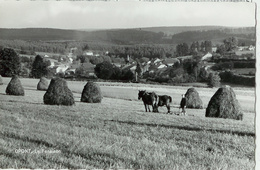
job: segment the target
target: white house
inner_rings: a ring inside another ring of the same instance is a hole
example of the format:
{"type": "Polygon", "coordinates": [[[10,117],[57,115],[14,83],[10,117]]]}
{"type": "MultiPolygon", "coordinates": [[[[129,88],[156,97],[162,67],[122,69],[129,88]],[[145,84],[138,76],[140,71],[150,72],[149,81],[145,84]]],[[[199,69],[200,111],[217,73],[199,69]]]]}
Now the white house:
{"type": "Polygon", "coordinates": [[[70,67],[66,65],[57,65],[55,69],[56,71],[57,72],[55,73],[64,72],[70,67]]]}
{"type": "Polygon", "coordinates": [[[215,53],[217,51],[217,47],[212,47],[212,52],[215,53]]]}
{"type": "Polygon", "coordinates": [[[93,56],[95,54],[91,51],[86,51],[85,55],[86,54],[88,56],[93,56]]]}
{"type": "Polygon", "coordinates": [[[163,64],[162,64],[158,66],[158,69],[161,69],[167,67],[167,65],[163,64]]]}
{"type": "Polygon", "coordinates": [[[208,53],[204,55],[201,59],[202,61],[207,60],[211,58],[212,58],[212,54],[208,52],[208,53]]]}
{"type": "Polygon", "coordinates": [[[255,46],[250,45],[248,49],[248,50],[252,51],[255,50],[255,46]]]}

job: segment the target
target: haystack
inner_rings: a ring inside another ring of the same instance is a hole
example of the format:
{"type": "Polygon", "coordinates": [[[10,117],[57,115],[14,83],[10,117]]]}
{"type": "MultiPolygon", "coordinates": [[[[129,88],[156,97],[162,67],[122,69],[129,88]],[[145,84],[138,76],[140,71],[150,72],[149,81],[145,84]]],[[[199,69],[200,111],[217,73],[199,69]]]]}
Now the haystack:
{"type": "Polygon", "coordinates": [[[48,88],[49,84],[48,80],[44,77],[41,77],[39,83],[37,85],[37,90],[41,90],[46,91],[48,88]]]}
{"type": "Polygon", "coordinates": [[[219,88],[215,94],[212,97],[209,102],[208,106],[206,110],[206,117],[228,118],[231,119],[241,120],[243,119],[243,115],[241,107],[232,88],[229,86],[226,86],[219,88]]]}
{"type": "Polygon", "coordinates": [[[0,85],[3,85],[3,80],[1,74],[0,77],[0,85]]]}
{"type": "Polygon", "coordinates": [[[74,99],[73,94],[69,88],[68,89],[67,83],[64,79],[60,78],[53,78],[51,81],[49,86],[43,98],[44,102],[44,104],[55,105],[72,105],[75,103],[74,99]]]}
{"type": "Polygon", "coordinates": [[[185,95],[186,99],[186,106],[187,108],[191,108],[202,109],[203,107],[203,103],[199,95],[199,94],[195,88],[189,88],[186,93],[185,95]]]}
{"type": "Polygon", "coordinates": [[[84,87],[83,92],[82,90],[81,102],[94,103],[100,103],[102,99],[102,96],[101,91],[99,85],[93,82],[88,82],[84,87]]]}
{"type": "Polygon", "coordinates": [[[6,94],[9,95],[24,96],[24,88],[22,86],[21,82],[16,74],[15,76],[13,76],[6,89],[6,94]]]}

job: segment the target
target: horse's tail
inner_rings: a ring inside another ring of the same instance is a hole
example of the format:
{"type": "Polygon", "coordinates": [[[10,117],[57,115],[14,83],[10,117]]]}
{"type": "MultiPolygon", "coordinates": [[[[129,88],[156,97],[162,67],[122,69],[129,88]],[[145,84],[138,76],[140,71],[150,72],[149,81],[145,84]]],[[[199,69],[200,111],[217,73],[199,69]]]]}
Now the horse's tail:
{"type": "Polygon", "coordinates": [[[171,96],[169,96],[169,97],[169,101],[171,104],[172,100],[171,96]]]}

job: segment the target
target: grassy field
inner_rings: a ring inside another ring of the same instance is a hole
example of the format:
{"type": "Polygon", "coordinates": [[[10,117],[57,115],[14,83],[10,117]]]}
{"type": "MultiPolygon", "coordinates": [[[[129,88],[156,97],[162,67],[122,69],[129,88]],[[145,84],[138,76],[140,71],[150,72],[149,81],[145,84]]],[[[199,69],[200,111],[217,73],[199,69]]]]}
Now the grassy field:
{"type": "Polygon", "coordinates": [[[25,89],[25,96],[11,96],[5,95],[5,88],[11,78],[3,78],[5,84],[0,87],[0,160],[0,168],[85,168],[89,169],[98,168],[165,169],[254,169],[254,163],[255,136],[254,123],[255,112],[254,107],[255,96],[253,88],[234,88],[238,99],[244,111],[244,117],[243,121],[224,119],[205,118],[205,108],[209,100],[217,89],[203,88],[197,88],[204,103],[204,109],[188,109],[188,116],[179,116],[166,114],[166,108],[159,108],[160,113],[145,113],[143,103],[137,100],[137,92],[142,88],[162,94],[170,94],[173,98],[172,111],[177,112],[181,94],[185,93],[188,87],[115,83],[99,83],[104,97],[101,104],[89,104],[80,102],[81,92],[86,82],[68,82],[69,87],[73,92],[76,103],[73,107],[61,106],[51,106],[43,104],[43,96],[45,92],[36,90],[36,86],[39,80],[21,79],[23,85],[25,89]]]}
{"type": "Polygon", "coordinates": [[[233,69],[232,71],[237,74],[246,75],[250,75],[250,73],[252,77],[255,73],[256,71],[256,69],[254,68],[235,68],[237,69],[233,69]]]}

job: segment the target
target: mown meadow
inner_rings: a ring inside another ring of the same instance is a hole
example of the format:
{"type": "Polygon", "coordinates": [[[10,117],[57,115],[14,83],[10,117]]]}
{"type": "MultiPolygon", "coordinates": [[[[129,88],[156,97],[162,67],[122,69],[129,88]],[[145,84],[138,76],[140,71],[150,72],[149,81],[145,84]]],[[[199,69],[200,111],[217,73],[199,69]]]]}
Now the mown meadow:
{"type": "Polygon", "coordinates": [[[35,90],[39,79],[20,79],[25,89],[25,96],[9,96],[5,94],[5,88],[11,78],[3,78],[5,84],[0,86],[0,154],[0,168],[85,168],[89,169],[100,168],[159,169],[253,169],[255,164],[255,131],[254,127],[255,113],[254,105],[255,97],[254,88],[234,88],[244,112],[244,117],[243,121],[209,118],[205,118],[205,109],[209,100],[217,89],[207,88],[196,88],[200,94],[204,104],[204,109],[187,109],[188,116],[178,116],[174,114],[166,114],[166,108],[159,108],[160,113],[153,113],[145,112],[142,102],[137,99],[137,91],[145,89],[162,94],[168,94],[172,96],[173,102],[171,109],[174,113],[178,112],[178,105],[182,95],[189,87],[149,85],[126,83],[99,83],[104,97],[100,104],[90,104],[80,102],[81,93],[86,82],[68,82],[68,86],[73,92],[76,103],[74,106],[52,106],[43,104],[43,96],[45,92],[35,90]]]}

